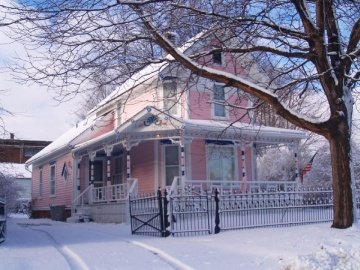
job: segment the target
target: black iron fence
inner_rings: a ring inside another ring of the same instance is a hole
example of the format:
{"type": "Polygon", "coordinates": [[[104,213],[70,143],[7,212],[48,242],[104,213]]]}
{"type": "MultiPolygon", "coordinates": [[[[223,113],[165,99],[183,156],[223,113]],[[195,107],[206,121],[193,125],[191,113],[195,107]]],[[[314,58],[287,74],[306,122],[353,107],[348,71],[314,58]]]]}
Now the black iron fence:
{"type": "Polygon", "coordinates": [[[170,224],[168,214],[168,202],[166,189],[163,194],[159,189],[156,194],[141,197],[129,196],[129,203],[130,219],[132,234],[137,234],[155,236],[160,236],[165,237],[171,235],[168,229],[170,224]]]}
{"type": "MultiPolygon", "coordinates": [[[[229,230],[273,226],[288,226],[333,221],[333,194],[331,188],[317,188],[315,189],[305,189],[289,191],[259,192],[254,193],[220,194],[216,189],[210,194],[194,194],[190,193],[179,195],[162,194],[160,189],[155,197],[130,198],[130,209],[132,233],[161,236],[182,236],[217,233],[225,230],[229,230]]],[[[360,191],[356,189],[356,208],[360,209],[360,191]]]]}
{"type": "Polygon", "coordinates": [[[0,242],[1,244],[4,240],[5,242],[6,234],[6,215],[5,202],[1,200],[0,201],[0,242]]]}

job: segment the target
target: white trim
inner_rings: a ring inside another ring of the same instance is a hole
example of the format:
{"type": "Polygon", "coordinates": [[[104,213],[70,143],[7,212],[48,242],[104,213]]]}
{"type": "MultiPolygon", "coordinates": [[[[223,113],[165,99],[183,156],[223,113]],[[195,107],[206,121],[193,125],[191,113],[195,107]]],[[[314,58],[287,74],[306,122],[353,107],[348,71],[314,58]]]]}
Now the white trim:
{"type": "Polygon", "coordinates": [[[251,145],[251,158],[252,174],[252,179],[250,180],[255,181],[259,180],[257,178],[257,160],[256,147],[256,143],[254,148],[254,143],[249,144],[251,145]]]}
{"type": "Polygon", "coordinates": [[[191,141],[187,143],[185,138],[185,144],[184,142],[185,148],[185,154],[186,170],[185,175],[187,179],[192,179],[192,162],[191,155],[192,151],[191,150],[192,144],[192,140],[189,140],[191,141]]]}
{"type": "Polygon", "coordinates": [[[51,197],[55,197],[56,195],[56,163],[49,165],[49,196],[51,197]],[[54,178],[52,181],[52,168],[54,168],[54,178]],[[54,193],[52,193],[52,184],[50,183],[54,182],[54,193]]]}
{"type": "Polygon", "coordinates": [[[172,143],[174,144],[167,144],[161,145],[162,158],[161,159],[161,170],[162,172],[161,187],[166,187],[166,172],[165,168],[166,164],[165,157],[165,148],[171,146],[177,146],[178,150],[178,168],[179,170],[178,175],[181,176],[181,164],[180,149],[180,145],[178,144],[172,143]]]}
{"type": "Polygon", "coordinates": [[[38,197],[43,197],[44,194],[43,193],[44,190],[43,189],[44,180],[43,177],[43,168],[41,167],[40,169],[40,166],[38,170],[39,172],[39,177],[38,190],[39,188],[38,193],[38,197]],[[41,182],[41,186],[40,184],[41,182]]]}
{"type": "Polygon", "coordinates": [[[120,101],[119,100],[116,104],[115,121],[115,126],[117,129],[120,125],[121,127],[122,122],[122,118],[120,117],[122,117],[121,110],[123,107],[120,101]]]}

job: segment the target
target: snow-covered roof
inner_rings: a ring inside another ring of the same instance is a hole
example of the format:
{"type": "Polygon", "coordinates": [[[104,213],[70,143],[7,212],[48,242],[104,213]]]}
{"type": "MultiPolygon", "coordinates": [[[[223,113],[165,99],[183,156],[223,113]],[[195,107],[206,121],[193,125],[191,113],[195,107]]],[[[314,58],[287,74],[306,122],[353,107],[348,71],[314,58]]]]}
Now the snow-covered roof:
{"type": "Polygon", "coordinates": [[[262,140],[266,141],[272,139],[276,141],[289,140],[299,140],[307,138],[306,133],[302,131],[289,129],[280,128],[264,126],[258,126],[250,124],[238,122],[233,123],[225,121],[205,120],[187,119],[183,121],[185,126],[185,130],[201,130],[203,133],[212,132],[225,135],[228,134],[242,135],[247,136],[251,140],[262,140]]]}
{"type": "Polygon", "coordinates": [[[281,128],[262,126],[258,126],[250,124],[237,122],[233,123],[225,121],[204,120],[186,119],[181,119],[166,113],[152,106],[148,106],[129,119],[115,130],[110,131],[100,136],[76,145],[74,151],[78,153],[92,147],[95,149],[102,146],[107,143],[114,143],[114,141],[124,139],[125,132],[131,139],[132,132],[138,136],[138,133],[147,132],[153,133],[154,130],[144,128],[139,126],[148,116],[155,115],[161,118],[165,118],[170,121],[169,125],[163,125],[162,129],[158,127],[154,136],[163,132],[167,133],[171,130],[177,130],[184,128],[185,136],[200,136],[209,139],[216,139],[240,141],[248,142],[253,141],[257,143],[271,144],[290,143],[298,141],[307,138],[306,132],[281,128]]]}
{"type": "Polygon", "coordinates": [[[32,164],[41,158],[57,152],[58,151],[62,150],[67,147],[69,147],[69,149],[73,147],[72,142],[83,133],[88,129],[95,125],[96,121],[96,116],[92,116],[92,117],[86,119],[80,122],[61,136],[54,141],[46,147],[29,159],[26,163],[27,164],[32,164]]]}
{"type": "MultiPolygon", "coordinates": [[[[153,63],[146,66],[138,72],[133,75],[121,85],[117,88],[99,103],[91,110],[87,113],[90,115],[105,105],[109,103],[128,91],[129,90],[146,83],[151,83],[152,79],[159,75],[161,71],[163,71],[170,63],[166,61],[159,63],[153,63]]],[[[199,33],[179,47],[178,50],[183,53],[190,48],[198,41],[200,37],[204,35],[205,31],[199,33]]],[[[173,58],[170,54],[165,57],[166,60],[173,60],[173,58]]]]}
{"type": "Polygon", "coordinates": [[[27,170],[25,166],[25,164],[9,163],[0,163],[0,170],[3,174],[18,178],[31,178],[31,171],[27,170]]]}

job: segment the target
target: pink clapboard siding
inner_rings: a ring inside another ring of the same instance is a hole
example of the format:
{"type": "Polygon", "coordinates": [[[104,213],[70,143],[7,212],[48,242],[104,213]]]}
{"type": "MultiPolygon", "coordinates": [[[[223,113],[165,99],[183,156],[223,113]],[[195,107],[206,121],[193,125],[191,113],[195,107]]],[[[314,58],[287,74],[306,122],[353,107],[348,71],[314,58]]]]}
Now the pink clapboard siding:
{"type": "Polygon", "coordinates": [[[51,164],[47,163],[42,166],[43,178],[42,197],[39,196],[39,181],[40,169],[38,166],[34,168],[32,174],[33,178],[32,187],[32,198],[33,204],[32,206],[34,210],[44,210],[49,209],[49,205],[64,205],[67,207],[71,207],[73,184],[73,172],[74,172],[72,155],[70,153],[56,159],[55,166],[55,182],[55,195],[50,195],[50,165],[51,164]],[[61,174],[65,162],[67,165],[68,173],[68,177],[66,181],[61,174]]]}
{"type": "Polygon", "coordinates": [[[83,191],[89,184],[89,158],[88,156],[84,156],[81,160],[80,165],[80,190],[83,191]]]}
{"type": "MultiPolygon", "coordinates": [[[[212,84],[205,86],[203,85],[202,87],[199,85],[191,89],[188,96],[189,112],[189,117],[192,119],[198,119],[209,120],[214,118],[212,111],[213,110],[212,103],[212,99],[213,95],[212,90],[212,84]]],[[[247,98],[238,95],[238,91],[229,91],[226,98],[228,104],[234,105],[233,107],[229,106],[228,108],[228,115],[227,119],[222,120],[234,121],[239,120],[242,122],[249,122],[249,118],[246,114],[246,110],[239,107],[248,107],[248,102],[247,98]]],[[[225,54],[223,60],[227,65],[218,65],[212,63],[212,56],[207,56],[203,57],[198,61],[202,64],[206,65],[215,69],[226,71],[234,74],[241,75],[246,75],[244,69],[240,67],[236,60],[232,54],[225,54]]]]}
{"type": "Polygon", "coordinates": [[[151,141],[146,141],[141,143],[137,146],[133,147],[130,152],[131,158],[131,176],[138,179],[139,183],[139,193],[153,192],[155,190],[154,171],[154,143],[151,141]]]}
{"type": "Polygon", "coordinates": [[[98,129],[94,132],[91,135],[89,139],[89,140],[97,137],[110,131],[114,129],[115,125],[114,120],[114,113],[111,113],[110,118],[109,116],[107,117],[108,119],[103,121],[103,122],[98,123],[97,126],[98,129]]]}
{"type": "Polygon", "coordinates": [[[207,179],[206,172],[206,152],[205,141],[201,139],[194,139],[191,144],[191,155],[192,179],[195,180],[205,180],[207,179]]]}
{"type": "Polygon", "coordinates": [[[156,101],[154,100],[154,96],[156,96],[156,91],[154,88],[150,88],[149,91],[148,91],[141,95],[133,99],[128,100],[125,104],[123,109],[122,107],[121,112],[121,122],[123,123],[148,106],[156,106],[156,101]]]}

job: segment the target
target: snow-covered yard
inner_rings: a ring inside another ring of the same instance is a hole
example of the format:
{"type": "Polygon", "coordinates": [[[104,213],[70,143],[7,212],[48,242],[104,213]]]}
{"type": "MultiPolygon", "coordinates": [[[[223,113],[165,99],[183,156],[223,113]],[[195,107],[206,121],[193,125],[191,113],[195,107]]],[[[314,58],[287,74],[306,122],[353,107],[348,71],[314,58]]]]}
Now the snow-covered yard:
{"type": "Polygon", "coordinates": [[[76,224],[57,222],[45,219],[31,220],[14,216],[8,219],[8,230],[7,239],[0,247],[0,269],[38,269],[158,269],[289,269],[360,269],[360,230],[358,226],[345,230],[330,229],[330,223],[291,227],[255,229],[224,232],[216,235],[189,237],[179,237],[157,238],[131,235],[129,226],[125,225],[88,223],[76,224]]]}

